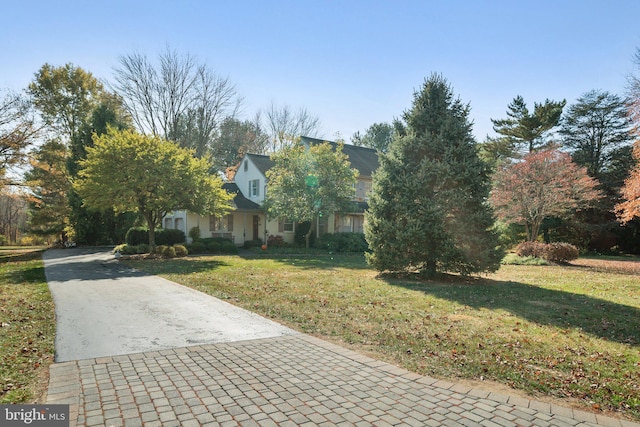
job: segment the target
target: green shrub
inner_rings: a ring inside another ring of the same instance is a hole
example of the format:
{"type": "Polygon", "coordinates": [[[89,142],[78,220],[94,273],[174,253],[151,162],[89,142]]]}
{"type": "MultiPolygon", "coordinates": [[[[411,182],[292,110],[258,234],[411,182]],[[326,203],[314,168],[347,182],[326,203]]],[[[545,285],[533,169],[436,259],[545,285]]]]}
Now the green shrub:
{"type": "Polygon", "coordinates": [[[155,253],[161,255],[163,255],[165,250],[166,250],[167,246],[165,245],[158,245],[157,247],[156,245],[155,253]]]}
{"type": "Polygon", "coordinates": [[[200,241],[196,241],[191,244],[186,246],[187,249],[189,253],[196,254],[200,254],[205,253],[207,249],[205,244],[200,241]]]}
{"type": "Polygon", "coordinates": [[[549,262],[544,259],[531,256],[521,257],[516,254],[512,253],[511,254],[507,254],[501,263],[504,265],[549,265],[549,262]]]}
{"type": "Polygon", "coordinates": [[[190,229],[188,235],[192,240],[192,242],[198,241],[201,237],[201,232],[199,226],[195,226],[190,229]]]}
{"type": "Polygon", "coordinates": [[[228,242],[223,242],[220,246],[220,252],[224,254],[236,254],[238,253],[238,249],[236,245],[232,242],[230,241],[226,241],[228,242]]]}
{"type": "Polygon", "coordinates": [[[260,247],[263,245],[263,241],[260,239],[256,239],[258,240],[249,240],[244,242],[244,248],[246,249],[250,249],[256,247],[260,247]]]}
{"type": "Polygon", "coordinates": [[[150,253],[150,246],[147,244],[143,244],[145,243],[141,244],[135,245],[135,253],[138,254],[143,254],[150,253]]]}
{"type": "Polygon", "coordinates": [[[189,252],[188,251],[185,245],[184,245],[176,244],[178,245],[174,245],[173,247],[175,251],[175,255],[178,257],[182,257],[187,256],[189,252]]]}
{"type": "MultiPolygon", "coordinates": [[[[162,245],[171,246],[175,244],[180,244],[185,242],[185,234],[182,230],[174,229],[157,229],[155,232],[155,241],[156,245],[162,245]]],[[[149,244],[148,228],[144,227],[132,227],[127,232],[125,239],[129,245],[149,244]]]]}
{"type": "Polygon", "coordinates": [[[171,246],[177,244],[182,244],[186,241],[186,237],[184,231],[177,229],[160,229],[156,231],[155,236],[156,244],[160,245],[164,245],[171,246]]]}
{"type": "Polygon", "coordinates": [[[577,259],[579,256],[579,250],[575,246],[568,243],[556,242],[554,243],[546,244],[544,251],[543,258],[551,262],[558,263],[565,263],[577,259]]]}
{"type": "Polygon", "coordinates": [[[222,243],[215,241],[214,241],[207,244],[206,245],[206,250],[207,252],[217,254],[215,253],[220,253],[222,243]]]}
{"type": "Polygon", "coordinates": [[[337,233],[333,234],[326,234],[320,237],[315,247],[328,250],[334,252],[364,252],[368,250],[368,246],[363,233],[337,233]]]}
{"type": "Polygon", "coordinates": [[[176,256],[176,252],[174,247],[172,246],[164,246],[163,248],[162,255],[168,258],[175,258],[176,256]]]}
{"type": "Polygon", "coordinates": [[[205,244],[206,246],[213,242],[220,244],[227,242],[232,242],[230,239],[221,237],[207,237],[209,238],[204,238],[197,240],[205,244]]]}
{"type": "Polygon", "coordinates": [[[126,232],[125,240],[128,245],[134,246],[140,244],[149,244],[148,234],[148,230],[144,227],[132,227],[126,232]]]}

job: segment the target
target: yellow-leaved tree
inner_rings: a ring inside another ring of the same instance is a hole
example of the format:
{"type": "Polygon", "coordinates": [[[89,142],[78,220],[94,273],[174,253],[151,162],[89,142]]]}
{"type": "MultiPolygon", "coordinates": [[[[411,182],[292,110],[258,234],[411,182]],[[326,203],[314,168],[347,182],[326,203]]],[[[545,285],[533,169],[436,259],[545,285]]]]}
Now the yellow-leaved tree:
{"type": "Polygon", "coordinates": [[[146,221],[149,231],[149,242],[152,253],[155,249],[155,228],[164,215],[169,212],[182,209],[201,214],[213,213],[224,216],[230,209],[231,196],[222,188],[222,181],[220,177],[211,173],[211,164],[204,159],[196,158],[192,150],[181,148],[176,143],[154,136],[143,135],[131,130],[118,130],[111,127],[106,134],[94,137],[94,147],[87,147],[87,159],[80,161],[81,170],[73,186],[83,199],[86,206],[97,210],[112,208],[118,213],[125,212],[138,212],[146,221]]]}

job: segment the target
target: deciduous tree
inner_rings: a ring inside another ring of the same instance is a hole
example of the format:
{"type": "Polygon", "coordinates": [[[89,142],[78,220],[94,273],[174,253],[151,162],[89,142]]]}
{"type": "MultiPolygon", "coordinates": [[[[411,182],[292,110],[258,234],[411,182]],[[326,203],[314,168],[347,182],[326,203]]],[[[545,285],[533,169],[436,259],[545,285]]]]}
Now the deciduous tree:
{"type": "Polygon", "coordinates": [[[212,149],[212,156],[214,165],[218,171],[224,171],[228,168],[238,165],[244,154],[249,153],[262,154],[268,142],[268,136],[261,127],[258,121],[240,120],[229,117],[222,122],[219,130],[219,134],[214,143],[212,149]]]}
{"type": "Polygon", "coordinates": [[[23,162],[26,154],[26,150],[33,141],[38,131],[29,103],[25,98],[17,94],[11,93],[5,93],[0,101],[0,180],[4,179],[8,169],[23,162]]]}
{"type": "Polygon", "coordinates": [[[194,149],[199,158],[208,155],[220,124],[224,118],[235,115],[242,101],[238,94],[235,86],[228,78],[220,76],[204,63],[198,64],[196,58],[188,54],[180,55],[175,51],[168,49],[159,55],[157,64],[152,63],[144,54],[131,54],[120,57],[120,65],[115,70],[115,90],[121,97],[137,128],[142,133],[161,137],[178,142],[182,147],[194,149]]]}
{"type": "Polygon", "coordinates": [[[586,169],[575,164],[567,153],[560,152],[556,148],[528,153],[521,162],[516,162],[502,167],[494,174],[494,183],[490,198],[498,217],[506,223],[522,224],[526,227],[527,241],[536,241],[544,218],[568,216],[578,209],[588,207],[590,203],[600,198],[601,194],[597,187],[597,181],[587,175],[586,169]]]}
{"type": "Polygon", "coordinates": [[[108,133],[94,137],[94,147],[87,147],[87,159],[80,162],[82,168],[74,186],[88,207],[101,210],[113,208],[117,212],[137,212],[145,219],[149,229],[149,242],[153,252],[155,248],[155,228],[165,213],[183,208],[196,213],[213,213],[223,215],[229,208],[230,197],[222,187],[222,181],[218,176],[210,174],[211,165],[204,159],[195,158],[192,151],[180,147],[175,143],[156,136],[145,136],[130,130],[109,129],[108,133]]]}
{"type": "Polygon", "coordinates": [[[98,99],[104,91],[101,83],[90,73],[70,63],[60,67],[55,67],[46,63],[35,75],[35,79],[29,86],[28,91],[36,108],[40,111],[45,122],[56,130],[59,135],[66,136],[69,141],[75,139],[81,127],[89,117],[98,103],[98,99]]]}
{"type": "Polygon", "coordinates": [[[29,231],[37,235],[46,236],[57,236],[59,242],[66,243],[69,230],[69,221],[70,207],[68,201],[68,195],[70,184],[66,166],[68,149],[67,145],[56,139],[51,139],[37,149],[30,160],[31,168],[25,175],[25,180],[33,194],[30,198],[30,213],[28,223],[29,231]]]}
{"type": "Polygon", "coordinates": [[[298,222],[310,221],[312,225],[304,239],[308,249],[311,233],[316,230],[315,225],[319,216],[332,214],[337,211],[348,211],[351,206],[354,193],[353,187],[357,177],[357,171],[352,169],[347,157],[342,151],[342,144],[337,144],[335,149],[328,143],[314,144],[307,147],[298,142],[293,145],[282,148],[271,157],[275,164],[267,173],[269,186],[264,205],[268,216],[272,218],[285,218],[298,222]]]}
{"type": "Polygon", "coordinates": [[[636,161],[636,165],[631,171],[629,177],[625,180],[625,184],[621,191],[624,201],[614,207],[620,221],[624,224],[639,216],[640,218],[640,141],[637,141],[634,145],[633,156],[636,161]]]}
{"type": "Polygon", "coordinates": [[[429,276],[446,271],[466,274],[498,270],[503,253],[498,247],[498,236],[490,230],[494,222],[493,214],[486,200],[489,193],[488,168],[478,157],[469,116],[469,106],[455,98],[451,87],[442,76],[434,74],[424,82],[420,91],[414,92],[413,107],[403,114],[404,124],[396,126],[397,132],[387,153],[380,153],[380,167],[373,175],[373,188],[366,217],[365,234],[372,252],[367,257],[369,263],[379,271],[404,272],[417,272],[429,276]]]}
{"type": "Polygon", "coordinates": [[[360,135],[358,131],[351,138],[352,143],[357,146],[363,146],[375,149],[381,152],[386,152],[392,140],[394,133],[394,129],[393,125],[386,123],[375,123],[369,127],[363,135],[360,135]]]}
{"type": "Polygon", "coordinates": [[[272,102],[264,113],[264,117],[265,123],[264,128],[269,136],[270,144],[267,151],[274,153],[281,149],[295,144],[296,140],[301,136],[305,136],[315,138],[321,138],[321,126],[320,119],[316,116],[312,115],[306,108],[301,108],[294,112],[289,105],[285,105],[279,106],[272,102]]]}

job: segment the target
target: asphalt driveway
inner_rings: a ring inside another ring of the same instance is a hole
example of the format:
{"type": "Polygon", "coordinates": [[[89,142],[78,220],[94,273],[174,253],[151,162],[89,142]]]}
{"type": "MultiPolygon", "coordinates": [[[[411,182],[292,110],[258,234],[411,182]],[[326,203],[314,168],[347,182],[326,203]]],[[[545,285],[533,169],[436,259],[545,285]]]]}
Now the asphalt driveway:
{"type": "Polygon", "coordinates": [[[57,332],[55,345],[57,362],[144,352],[202,344],[221,343],[290,335],[296,332],[269,320],[202,293],[158,277],[145,274],[132,269],[116,261],[110,251],[104,248],[91,249],[76,248],[72,249],[49,250],[44,254],[45,272],[56,307],[57,332]]]}

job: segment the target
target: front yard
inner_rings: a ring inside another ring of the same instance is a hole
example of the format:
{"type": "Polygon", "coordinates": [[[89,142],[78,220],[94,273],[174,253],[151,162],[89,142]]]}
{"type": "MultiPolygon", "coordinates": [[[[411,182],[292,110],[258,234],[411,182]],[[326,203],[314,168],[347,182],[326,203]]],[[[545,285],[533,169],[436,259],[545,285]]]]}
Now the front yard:
{"type": "Polygon", "coordinates": [[[573,266],[503,266],[498,273],[479,278],[446,277],[428,282],[381,277],[368,267],[361,256],[282,257],[273,259],[226,256],[204,256],[171,260],[129,262],[133,266],[189,286],[254,311],[300,331],[332,340],[419,373],[450,380],[455,379],[495,382],[543,398],[552,396],[594,411],[614,411],[640,421],[640,263],[637,259],[617,261],[580,259],[573,266]]]}
{"type": "Polygon", "coordinates": [[[55,323],[54,305],[46,283],[41,248],[0,248],[0,404],[11,403],[26,403],[41,402],[47,385],[49,365],[53,362],[54,351],[55,323]]]}

